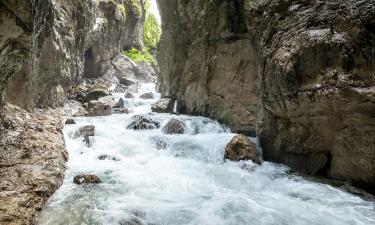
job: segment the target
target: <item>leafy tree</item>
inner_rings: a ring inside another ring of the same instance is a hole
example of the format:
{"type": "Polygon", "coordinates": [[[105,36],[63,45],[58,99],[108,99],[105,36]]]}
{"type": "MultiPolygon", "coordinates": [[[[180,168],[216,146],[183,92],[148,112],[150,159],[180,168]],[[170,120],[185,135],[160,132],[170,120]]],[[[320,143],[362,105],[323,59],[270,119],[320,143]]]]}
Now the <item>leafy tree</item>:
{"type": "Polygon", "coordinates": [[[155,16],[156,15],[154,15],[148,11],[147,14],[144,26],[144,31],[143,35],[144,43],[145,46],[151,49],[154,48],[156,48],[158,43],[160,39],[161,33],[161,29],[155,16]]]}

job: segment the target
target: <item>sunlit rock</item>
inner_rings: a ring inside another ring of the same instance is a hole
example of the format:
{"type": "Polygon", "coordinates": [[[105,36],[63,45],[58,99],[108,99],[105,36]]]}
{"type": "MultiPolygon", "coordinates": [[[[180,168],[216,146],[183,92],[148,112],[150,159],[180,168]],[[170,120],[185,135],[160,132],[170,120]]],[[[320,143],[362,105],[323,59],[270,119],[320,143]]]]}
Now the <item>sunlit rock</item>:
{"type": "Polygon", "coordinates": [[[227,145],[225,149],[225,152],[224,159],[233,160],[231,161],[251,160],[255,163],[259,165],[263,164],[262,163],[262,159],[257,152],[257,148],[256,144],[250,141],[249,138],[244,135],[238,134],[233,137],[227,145]]]}

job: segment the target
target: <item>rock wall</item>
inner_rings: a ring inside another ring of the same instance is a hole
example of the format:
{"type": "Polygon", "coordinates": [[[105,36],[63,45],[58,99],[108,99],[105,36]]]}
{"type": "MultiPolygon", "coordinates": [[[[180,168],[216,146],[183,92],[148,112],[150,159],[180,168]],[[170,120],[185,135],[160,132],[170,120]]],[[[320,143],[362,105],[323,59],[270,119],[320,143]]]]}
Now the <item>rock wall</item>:
{"type": "Polygon", "coordinates": [[[63,105],[67,95],[72,94],[83,78],[98,78],[112,69],[113,59],[120,51],[133,47],[142,48],[143,25],[145,17],[144,0],[61,0],[57,1],[49,0],[0,0],[0,178],[0,224],[24,225],[36,224],[38,215],[46,201],[62,183],[67,158],[62,131],[63,114],[58,107],[63,105]],[[57,108],[53,110],[48,107],[57,108]]]}
{"type": "Polygon", "coordinates": [[[0,64],[1,74],[0,92],[6,91],[5,100],[27,108],[35,107],[61,106],[65,98],[66,92],[79,83],[82,77],[98,77],[104,74],[110,65],[109,60],[115,56],[120,50],[132,47],[142,47],[142,35],[143,25],[145,17],[144,4],[142,0],[134,1],[113,1],[99,0],[67,1],[36,0],[30,1],[0,0],[0,28],[3,32],[0,36],[0,64]]]}
{"type": "Polygon", "coordinates": [[[158,0],[161,13],[163,34],[159,48],[158,62],[160,67],[159,88],[164,96],[170,96],[178,100],[181,112],[209,116],[227,124],[235,131],[241,133],[256,134],[260,137],[265,159],[288,164],[295,170],[310,174],[322,174],[333,178],[346,180],[371,189],[375,184],[375,0],[362,1],[352,0],[345,1],[329,0],[324,1],[306,0],[228,0],[205,1],[201,0],[184,1],[158,0]]]}

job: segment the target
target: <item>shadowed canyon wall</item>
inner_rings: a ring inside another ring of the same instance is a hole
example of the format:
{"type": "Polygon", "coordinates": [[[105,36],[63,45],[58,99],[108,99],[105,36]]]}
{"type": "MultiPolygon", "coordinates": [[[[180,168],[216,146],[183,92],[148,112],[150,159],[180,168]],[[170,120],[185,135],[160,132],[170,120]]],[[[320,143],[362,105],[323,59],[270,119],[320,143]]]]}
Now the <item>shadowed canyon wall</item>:
{"type": "Polygon", "coordinates": [[[236,132],[259,136],[266,160],[285,163],[298,171],[310,174],[321,174],[333,178],[346,180],[370,189],[375,183],[375,1],[303,0],[219,0],[210,1],[198,0],[186,1],[158,0],[163,32],[159,48],[158,59],[160,70],[158,87],[164,96],[170,96],[178,100],[180,112],[209,116],[227,124],[236,132]]]}

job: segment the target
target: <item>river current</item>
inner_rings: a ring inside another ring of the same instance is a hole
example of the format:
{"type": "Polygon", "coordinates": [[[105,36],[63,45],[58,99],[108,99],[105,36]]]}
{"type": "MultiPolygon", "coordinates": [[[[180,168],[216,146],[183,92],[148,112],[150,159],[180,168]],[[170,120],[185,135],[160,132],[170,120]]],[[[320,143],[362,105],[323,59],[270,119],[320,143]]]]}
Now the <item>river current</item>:
{"type": "MultiPolygon", "coordinates": [[[[330,185],[308,181],[301,176],[288,173],[289,169],[283,165],[265,162],[261,167],[250,162],[232,162],[223,160],[225,146],[234,135],[229,129],[212,120],[202,117],[152,113],[150,106],[160,98],[160,94],[154,93],[154,99],[150,100],[139,99],[140,94],[154,90],[154,84],[143,84],[135,98],[125,100],[125,105],[133,113],[100,117],[82,117],[76,119],[77,124],[64,126],[64,134],[69,155],[64,183],[43,209],[39,225],[136,225],[140,224],[159,225],[324,225],[366,225],[375,224],[375,202],[366,200],[330,185]],[[126,128],[134,115],[146,115],[161,123],[161,128],[153,130],[130,130],[126,128]],[[80,138],[73,139],[73,133],[85,125],[96,125],[93,147],[87,148],[80,138]],[[160,129],[173,117],[186,123],[186,133],[181,135],[164,135],[160,129]],[[83,186],[73,184],[73,177],[79,174],[95,174],[104,182],[100,184],[83,186]],[[157,141],[166,143],[166,149],[157,150],[157,141]],[[106,160],[98,160],[101,155],[111,156],[106,160]]],[[[124,93],[115,93],[116,98],[124,97],[124,93]]]]}

